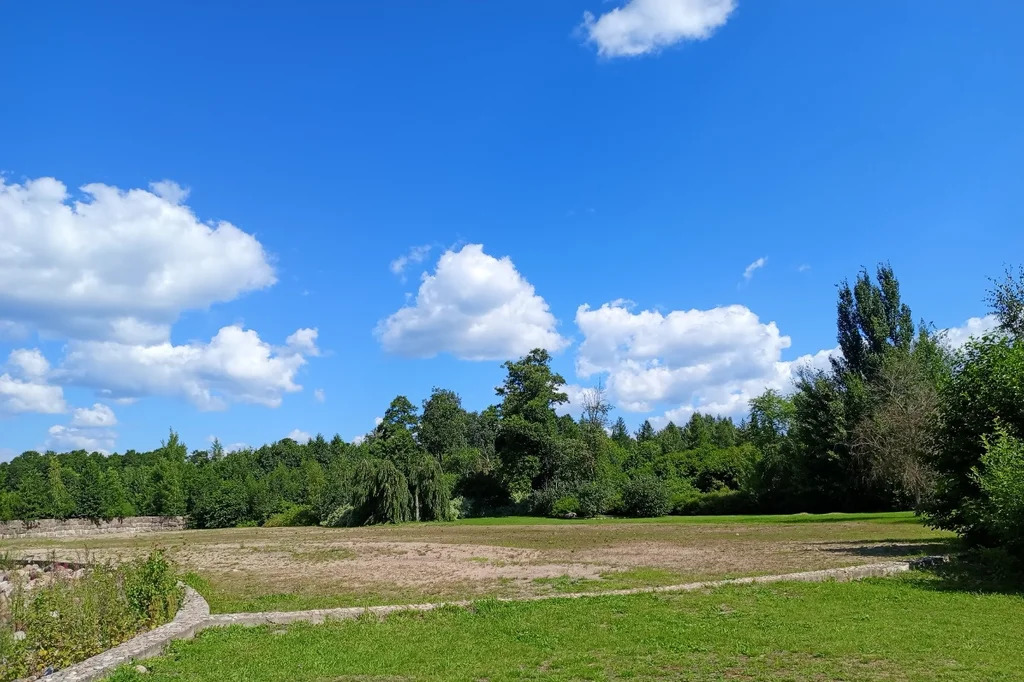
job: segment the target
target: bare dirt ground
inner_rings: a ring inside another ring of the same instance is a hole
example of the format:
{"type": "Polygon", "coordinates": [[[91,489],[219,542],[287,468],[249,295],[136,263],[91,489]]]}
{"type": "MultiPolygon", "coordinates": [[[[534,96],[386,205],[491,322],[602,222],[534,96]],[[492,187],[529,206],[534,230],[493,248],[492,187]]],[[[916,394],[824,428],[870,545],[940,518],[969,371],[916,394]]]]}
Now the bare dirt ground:
{"type": "Polygon", "coordinates": [[[69,541],[27,539],[0,543],[0,552],[40,558],[118,560],[161,548],[186,572],[194,573],[190,579],[218,612],[309,608],[496,596],[526,596],[568,590],[617,588],[839,567],[893,558],[945,551],[946,535],[929,530],[911,519],[879,521],[760,523],[615,522],[520,525],[429,524],[353,529],[299,528],[257,528],[175,532],[69,541]]]}

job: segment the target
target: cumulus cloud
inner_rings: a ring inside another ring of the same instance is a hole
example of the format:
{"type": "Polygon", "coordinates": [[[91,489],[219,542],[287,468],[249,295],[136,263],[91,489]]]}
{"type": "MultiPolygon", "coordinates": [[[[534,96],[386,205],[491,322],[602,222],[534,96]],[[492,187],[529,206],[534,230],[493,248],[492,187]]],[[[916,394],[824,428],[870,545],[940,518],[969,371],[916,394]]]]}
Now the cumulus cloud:
{"type": "Polygon", "coordinates": [[[76,408],[72,414],[71,426],[76,427],[111,427],[117,425],[117,420],[114,412],[110,407],[101,403],[96,403],[90,408],[76,408]]]}
{"type": "Polygon", "coordinates": [[[51,384],[48,379],[50,372],[49,363],[38,349],[16,349],[11,352],[6,363],[6,370],[0,376],[0,414],[40,413],[45,414],[64,413],[67,408],[63,395],[63,390],[60,386],[51,384]]]}
{"type": "Polygon", "coordinates": [[[774,322],[763,323],[750,309],[738,304],[703,310],[672,311],[667,314],[648,310],[633,312],[620,301],[592,309],[585,304],[577,310],[576,322],[584,337],[577,356],[576,371],[578,376],[607,375],[608,395],[616,405],[627,411],[649,412],[662,405],[676,405],[670,409],[671,418],[682,417],[696,410],[724,414],[742,414],[748,401],[766,388],[788,389],[799,365],[827,368],[829,357],[837,350],[826,350],[789,361],[782,360],[783,351],[791,346],[790,338],[781,334],[774,322]]]}
{"type": "Polygon", "coordinates": [[[49,428],[46,443],[47,449],[60,450],[81,450],[101,452],[109,454],[113,450],[117,436],[116,432],[101,428],[82,428],[73,426],[55,425],[49,428]]]}
{"type": "Polygon", "coordinates": [[[295,380],[298,370],[307,363],[306,356],[317,354],[315,329],[302,329],[289,336],[284,347],[274,347],[262,340],[257,332],[234,325],[222,328],[208,343],[195,342],[183,345],[174,345],[169,342],[148,345],[123,343],[114,341],[75,341],[70,343],[62,365],[55,372],[63,381],[102,389],[104,394],[113,399],[135,398],[140,396],[159,395],[184,398],[204,410],[219,410],[236,401],[274,407],[280,405],[283,394],[302,390],[295,380]]]}
{"type": "Polygon", "coordinates": [[[630,0],[624,4],[596,17],[590,12],[584,12],[584,20],[581,27],[590,42],[594,43],[602,56],[612,57],[635,56],[651,53],[683,41],[706,39],[727,21],[736,6],[736,0],[630,0]]]}
{"type": "Polygon", "coordinates": [[[400,277],[404,280],[404,272],[407,266],[411,264],[418,264],[425,260],[427,256],[432,249],[431,245],[412,246],[408,252],[398,257],[390,263],[390,269],[393,274],[400,277]]]}
{"type": "Polygon", "coordinates": [[[290,438],[298,443],[303,444],[308,443],[312,437],[309,433],[298,429],[294,429],[287,434],[286,438],[290,438]]]}
{"type": "Polygon", "coordinates": [[[568,415],[578,418],[582,414],[584,405],[584,400],[592,389],[587,388],[578,384],[571,383],[560,386],[559,390],[567,395],[568,401],[555,406],[555,411],[559,416],[568,415]]]}
{"type": "Polygon", "coordinates": [[[39,349],[15,349],[9,354],[8,364],[11,368],[20,373],[23,377],[30,378],[41,378],[46,376],[50,370],[50,366],[48,361],[39,349]]]}
{"type": "Polygon", "coordinates": [[[962,326],[949,328],[943,331],[943,337],[946,344],[952,348],[958,348],[963,345],[973,337],[980,337],[987,333],[995,330],[998,326],[998,320],[995,315],[991,314],[981,317],[973,317],[968,319],[962,326]]]}
{"type": "Polygon", "coordinates": [[[73,200],[62,182],[46,177],[9,185],[0,177],[0,324],[26,326],[54,336],[131,343],[159,343],[169,339],[170,326],[183,310],[205,308],[214,303],[231,300],[246,292],[267,287],[275,282],[274,270],[260,242],[228,222],[203,223],[183,202],[188,193],[170,181],[154,183],[149,191],[142,189],[123,190],[99,183],[83,185],[84,198],[73,200]]]}
{"type": "Polygon", "coordinates": [[[744,281],[749,282],[752,278],[756,270],[757,270],[765,266],[767,258],[763,257],[760,257],[745,268],[743,275],[744,281]]]}
{"type": "Polygon", "coordinates": [[[565,347],[568,341],[556,332],[557,322],[544,299],[535,293],[534,287],[522,277],[508,257],[499,259],[484,253],[482,244],[468,244],[459,251],[448,250],[441,256],[434,273],[424,276],[413,304],[402,308],[378,324],[374,333],[385,350],[410,357],[433,357],[440,353],[449,353],[462,360],[504,360],[521,355],[536,347],[556,351],[565,347]]]}

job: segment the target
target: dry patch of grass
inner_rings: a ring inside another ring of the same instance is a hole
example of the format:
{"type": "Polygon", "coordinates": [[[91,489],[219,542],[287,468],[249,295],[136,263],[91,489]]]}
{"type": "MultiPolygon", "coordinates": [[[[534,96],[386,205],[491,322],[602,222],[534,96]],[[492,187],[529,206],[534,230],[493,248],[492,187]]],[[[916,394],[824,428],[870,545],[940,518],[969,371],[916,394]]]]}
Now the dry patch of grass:
{"type": "Polygon", "coordinates": [[[949,536],[920,526],[912,517],[891,517],[864,520],[781,523],[764,519],[739,522],[683,522],[673,519],[641,523],[621,522],[489,525],[477,524],[419,524],[351,529],[303,528],[254,528],[175,532],[69,541],[19,540],[0,544],[20,555],[53,554],[71,560],[87,550],[98,559],[129,558],[160,547],[188,573],[216,611],[292,609],[506,596],[529,596],[567,589],[617,588],[839,567],[944,550],[949,536]]]}

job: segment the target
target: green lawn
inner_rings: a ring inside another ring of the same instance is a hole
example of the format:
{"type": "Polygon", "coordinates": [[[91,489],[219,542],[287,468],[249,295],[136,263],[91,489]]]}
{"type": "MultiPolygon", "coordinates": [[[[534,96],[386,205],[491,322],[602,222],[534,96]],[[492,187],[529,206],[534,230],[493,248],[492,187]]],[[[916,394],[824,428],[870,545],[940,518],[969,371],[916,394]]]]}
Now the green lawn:
{"type": "Polygon", "coordinates": [[[117,682],[175,680],[490,680],[734,679],[739,680],[1024,680],[1021,635],[1024,630],[1024,598],[1015,593],[974,593],[960,590],[931,574],[916,573],[901,577],[850,583],[790,583],[722,588],[708,592],[511,603],[481,601],[471,610],[456,609],[308,626],[212,629],[191,642],[176,642],[168,656],[145,663],[152,671],[143,677],[125,668],[113,677],[117,682]]]}

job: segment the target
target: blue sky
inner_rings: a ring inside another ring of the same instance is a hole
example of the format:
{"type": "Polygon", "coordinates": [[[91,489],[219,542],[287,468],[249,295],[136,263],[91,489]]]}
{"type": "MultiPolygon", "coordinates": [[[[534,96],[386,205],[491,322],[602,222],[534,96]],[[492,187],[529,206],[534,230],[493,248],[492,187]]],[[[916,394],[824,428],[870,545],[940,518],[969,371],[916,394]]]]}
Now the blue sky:
{"type": "Polygon", "coordinates": [[[694,409],[740,414],[744,401],[765,386],[784,386],[796,362],[822,363],[834,343],[834,283],[886,258],[894,266],[915,314],[940,328],[962,328],[984,311],[985,279],[1022,260],[1024,120],[1024,6],[1014,2],[756,3],[749,0],[577,0],[560,2],[247,3],[140,3],[46,2],[6,4],[0,34],[2,102],[0,118],[0,459],[29,448],[151,449],[173,425],[192,448],[207,446],[209,436],[254,446],[297,431],[354,438],[370,429],[394,394],[421,401],[435,385],[455,389],[472,410],[491,404],[503,361],[536,343],[550,347],[573,395],[601,379],[626,422],[683,420],[694,409]]]}

